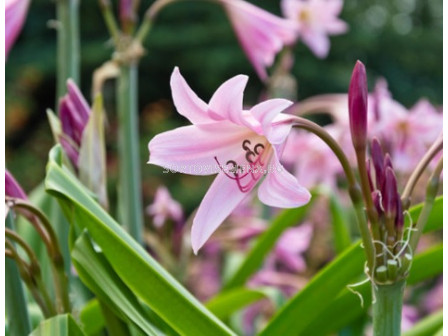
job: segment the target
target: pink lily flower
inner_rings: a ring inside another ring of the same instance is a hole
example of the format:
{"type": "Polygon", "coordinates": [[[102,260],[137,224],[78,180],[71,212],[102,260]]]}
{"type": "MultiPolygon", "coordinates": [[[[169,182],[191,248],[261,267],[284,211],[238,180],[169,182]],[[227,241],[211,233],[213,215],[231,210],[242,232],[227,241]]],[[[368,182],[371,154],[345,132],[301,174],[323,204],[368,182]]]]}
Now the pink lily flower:
{"type": "Polygon", "coordinates": [[[6,0],[5,7],[5,58],[7,59],[8,55],[22,28],[25,21],[28,8],[29,4],[29,0],[6,0]]]}
{"type": "Polygon", "coordinates": [[[342,10],[343,4],[343,0],[282,0],[282,10],[284,16],[296,22],[297,32],[298,37],[306,44],[317,57],[321,58],[325,58],[328,54],[330,47],[330,41],[327,35],[337,35],[346,32],[348,28],[346,23],[338,18],[338,16],[342,10]]]}
{"type": "Polygon", "coordinates": [[[279,161],[284,143],[291,129],[294,117],[280,113],[293,103],[283,99],[273,99],[260,103],[249,110],[243,110],[243,92],[249,77],[241,75],[233,77],[220,86],[207,104],[192,91],[176,67],[171,77],[171,86],[174,103],[179,113],[189,119],[193,124],[157,135],[149,143],[150,158],[148,163],[161,166],[178,172],[196,175],[205,175],[218,174],[199,207],[193,222],[191,240],[195,254],[218,227],[243,200],[254,187],[266,175],[258,190],[258,197],[265,204],[276,207],[291,208],[305,205],[310,200],[310,193],[298,183],[295,177],[285,170],[279,161]]]}
{"type": "Polygon", "coordinates": [[[154,199],[153,203],[149,205],[146,209],[147,214],[153,217],[153,223],[157,228],[161,228],[167,219],[171,219],[177,222],[181,221],[183,217],[183,213],[182,208],[179,202],[175,201],[171,196],[167,188],[161,185],[157,190],[154,199]]]}
{"type": "Polygon", "coordinates": [[[265,68],[273,64],[276,54],[286,45],[292,44],[296,38],[296,29],[294,23],[274,15],[264,10],[245,1],[239,0],[220,0],[228,14],[230,20],[239,41],[250,62],[252,63],[258,75],[262,80],[266,80],[268,76],[265,68]]]}

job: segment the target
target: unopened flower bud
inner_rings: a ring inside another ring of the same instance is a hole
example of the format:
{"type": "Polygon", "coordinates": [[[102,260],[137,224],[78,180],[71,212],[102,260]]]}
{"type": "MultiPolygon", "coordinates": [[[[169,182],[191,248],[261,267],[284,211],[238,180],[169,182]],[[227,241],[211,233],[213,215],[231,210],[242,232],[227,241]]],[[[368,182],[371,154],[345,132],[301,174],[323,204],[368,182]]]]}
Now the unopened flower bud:
{"type": "Polygon", "coordinates": [[[397,200],[399,197],[397,190],[397,183],[395,175],[391,167],[387,167],[385,172],[385,176],[383,196],[383,205],[386,216],[395,220],[397,213],[397,200]]]}
{"type": "Polygon", "coordinates": [[[5,195],[11,197],[27,200],[28,198],[26,194],[22,188],[12,175],[8,170],[5,170],[5,195]]]}
{"type": "Polygon", "coordinates": [[[377,187],[380,187],[382,185],[384,178],[384,165],[383,167],[384,161],[383,152],[380,144],[378,139],[377,138],[373,138],[371,145],[371,157],[375,171],[375,178],[377,187]]]}
{"type": "Polygon", "coordinates": [[[351,134],[352,140],[355,150],[365,150],[367,133],[367,97],[368,93],[366,71],[363,62],[357,61],[353,71],[350,83],[348,95],[349,105],[349,115],[351,134]]]}

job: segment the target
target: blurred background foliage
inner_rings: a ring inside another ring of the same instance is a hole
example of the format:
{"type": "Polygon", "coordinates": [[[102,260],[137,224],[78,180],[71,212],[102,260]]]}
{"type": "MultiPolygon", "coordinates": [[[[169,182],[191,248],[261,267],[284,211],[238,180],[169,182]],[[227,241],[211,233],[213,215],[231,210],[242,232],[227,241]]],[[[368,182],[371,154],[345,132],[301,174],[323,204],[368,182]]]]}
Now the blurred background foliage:
{"type": "MultiPolygon", "coordinates": [[[[141,61],[139,77],[140,143],[145,204],[150,203],[158,185],[166,183],[176,199],[181,201],[188,212],[198,205],[209,184],[203,177],[195,177],[178,174],[163,174],[161,168],[145,165],[148,156],[147,142],[158,133],[187,123],[176,113],[171,101],[169,78],[174,66],[179,66],[185,78],[201,98],[208,100],[217,87],[228,78],[240,73],[248,74],[250,78],[244,103],[254,104],[262,91],[263,86],[240,48],[223,8],[209,2],[185,1],[167,7],[161,13],[145,45],[147,52],[141,61]]],[[[365,63],[368,70],[370,89],[378,77],[386,78],[394,98],[409,108],[421,97],[425,97],[438,106],[442,104],[442,0],[380,0],[376,1],[346,0],[341,17],[350,27],[348,34],[332,37],[330,55],[322,60],[316,58],[304,44],[298,43],[294,50],[296,61],[292,72],[299,82],[298,94],[299,100],[316,94],[346,92],[354,63],[358,58],[365,63]]],[[[32,0],[26,24],[6,63],[6,165],[28,192],[44,178],[47,154],[53,142],[45,111],[55,107],[55,78],[56,58],[55,3],[48,0],[32,0]]],[[[81,1],[81,89],[90,102],[92,72],[111,57],[112,47],[96,1],[81,1]]],[[[113,202],[117,175],[116,140],[116,115],[114,105],[115,84],[109,80],[104,89],[108,122],[107,128],[109,189],[113,202]]],[[[280,15],[280,1],[258,1],[252,3],[280,15]]],[[[152,1],[141,0],[141,16],[152,1]]]]}

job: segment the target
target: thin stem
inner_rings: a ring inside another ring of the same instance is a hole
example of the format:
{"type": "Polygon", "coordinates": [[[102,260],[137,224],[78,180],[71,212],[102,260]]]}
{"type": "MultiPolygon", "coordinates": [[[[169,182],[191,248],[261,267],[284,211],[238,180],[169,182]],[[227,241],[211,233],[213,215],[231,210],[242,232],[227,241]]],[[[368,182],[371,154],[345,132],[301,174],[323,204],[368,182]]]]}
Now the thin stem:
{"type": "Polygon", "coordinates": [[[375,249],[366,220],[362,199],[361,192],[349,162],[344,152],[336,141],[325,129],[311,121],[300,117],[294,117],[294,126],[304,129],[316,135],[328,145],[340,162],[342,166],[348,182],[349,194],[353,204],[358,221],[358,224],[367,258],[367,264],[370,272],[373,274],[374,270],[373,268],[375,255],[375,249]]]}
{"type": "MultiPolygon", "coordinates": [[[[20,276],[18,265],[10,258],[13,258],[13,251],[8,248],[4,250],[8,259],[5,260],[5,300],[6,314],[8,321],[9,330],[11,335],[28,335],[31,331],[31,324],[25,298],[25,291],[20,276]]],[[[12,211],[9,211],[6,220],[5,226],[13,230],[14,225],[12,211]]]]}
{"type": "Polygon", "coordinates": [[[138,108],[137,96],[138,90],[138,75],[137,71],[138,67],[137,62],[129,64],[121,64],[120,69],[120,75],[117,82],[117,96],[119,127],[119,146],[120,168],[120,186],[122,221],[127,226],[132,237],[142,245],[143,239],[143,210],[141,192],[140,188],[141,184],[140,165],[139,153],[138,108]]]}
{"type": "Polygon", "coordinates": [[[438,162],[436,167],[430,177],[428,183],[426,193],[426,199],[416,224],[415,227],[416,231],[412,234],[409,245],[412,251],[415,251],[416,248],[424,227],[427,222],[433,207],[437,194],[439,187],[440,177],[443,167],[443,157],[441,157],[438,162]]]}
{"type": "Polygon", "coordinates": [[[58,31],[57,38],[57,56],[58,60],[57,71],[57,101],[66,93],[66,85],[67,79],[71,78],[74,82],[79,83],[80,71],[80,53],[79,30],[79,0],[57,0],[56,6],[57,8],[58,31]]]}
{"type": "Polygon", "coordinates": [[[136,40],[142,43],[148,34],[156,17],[161,10],[166,6],[170,4],[182,0],[157,0],[149,7],[145,13],[143,22],[142,23],[136,34],[136,40]]]}
{"type": "Polygon", "coordinates": [[[406,210],[409,208],[411,201],[411,196],[416,185],[419,179],[429,164],[434,158],[443,148],[443,137],[441,134],[436,140],[426,153],[418,164],[416,168],[411,175],[403,191],[402,196],[403,209],[406,210]]]}
{"type": "Polygon", "coordinates": [[[101,11],[109,33],[114,41],[115,45],[118,46],[120,34],[120,30],[116,19],[112,11],[110,1],[106,0],[99,0],[101,11]]]}
{"type": "Polygon", "coordinates": [[[64,267],[64,260],[60,248],[59,242],[55,232],[51,224],[42,212],[26,201],[15,199],[13,205],[16,208],[23,209],[30,212],[39,219],[39,223],[37,220],[31,222],[41,236],[45,244],[51,263],[56,295],[57,309],[59,313],[70,312],[70,306],[68,280],[64,267]],[[44,229],[42,231],[42,225],[44,229]]]}
{"type": "Polygon", "coordinates": [[[401,332],[401,321],[403,298],[403,294],[405,286],[405,280],[400,281],[392,284],[384,285],[378,285],[372,286],[373,296],[375,299],[372,306],[373,322],[373,336],[399,336],[401,332]]]}
{"type": "Polygon", "coordinates": [[[21,246],[28,256],[30,260],[30,264],[32,269],[34,270],[34,269],[38,270],[40,269],[39,264],[37,257],[34,252],[31,248],[17,233],[12,230],[8,228],[5,228],[5,237],[6,237],[14,241],[20,246],[21,246]]]}

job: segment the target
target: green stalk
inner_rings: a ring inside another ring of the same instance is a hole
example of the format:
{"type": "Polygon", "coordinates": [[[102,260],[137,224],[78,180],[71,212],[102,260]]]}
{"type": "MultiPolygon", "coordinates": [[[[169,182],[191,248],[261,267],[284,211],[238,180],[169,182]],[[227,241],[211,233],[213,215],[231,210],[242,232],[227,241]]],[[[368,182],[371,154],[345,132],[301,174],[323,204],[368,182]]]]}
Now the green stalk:
{"type": "Polygon", "coordinates": [[[377,285],[373,286],[373,292],[374,302],[372,307],[373,319],[373,336],[399,336],[401,333],[401,318],[402,312],[403,294],[406,282],[402,280],[393,284],[381,285],[377,285]]]}
{"type": "Polygon", "coordinates": [[[138,89],[138,66],[136,61],[125,64],[120,64],[120,75],[117,82],[117,97],[119,125],[119,139],[120,185],[120,207],[122,223],[128,227],[129,232],[134,239],[141,244],[143,241],[143,210],[141,192],[141,181],[139,151],[138,110],[138,103],[137,99],[138,89]]]}
{"type": "MultiPolygon", "coordinates": [[[[17,265],[11,258],[5,258],[5,301],[6,313],[8,320],[8,325],[11,335],[18,335],[16,336],[28,335],[31,331],[31,324],[26,304],[24,288],[22,283],[17,265]]],[[[6,227],[13,229],[14,225],[11,211],[10,210],[6,218],[6,227]]]]}
{"type": "Polygon", "coordinates": [[[79,39],[79,0],[57,0],[56,5],[57,19],[58,23],[57,34],[57,101],[66,93],[66,82],[69,77],[77,83],[79,83],[80,72],[79,67],[80,54],[79,39]]]}

